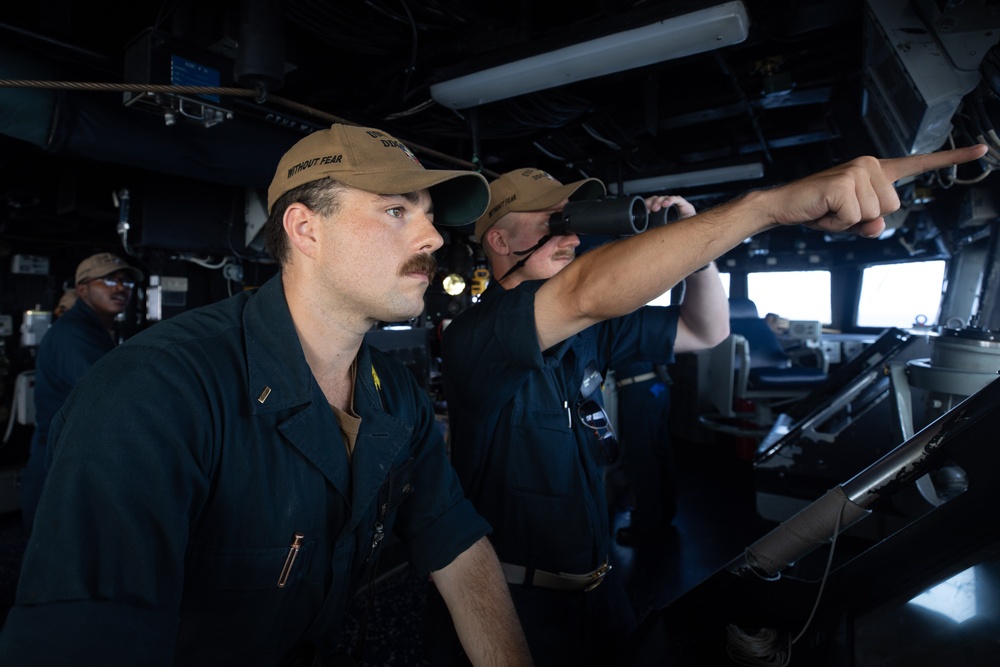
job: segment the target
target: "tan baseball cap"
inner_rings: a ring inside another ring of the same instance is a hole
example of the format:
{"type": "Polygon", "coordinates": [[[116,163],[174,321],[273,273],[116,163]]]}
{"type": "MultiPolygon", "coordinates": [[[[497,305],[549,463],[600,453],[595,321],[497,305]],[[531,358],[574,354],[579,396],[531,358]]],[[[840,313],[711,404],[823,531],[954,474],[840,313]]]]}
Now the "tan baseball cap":
{"type": "Polygon", "coordinates": [[[590,178],[564,185],[544,171],[532,168],[512,170],[502,175],[490,184],[490,200],[487,209],[476,221],[474,234],[477,242],[481,242],[483,235],[502,217],[512,211],[540,211],[554,206],[566,199],[576,200],[595,199],[604,196],[606,192],[604,184],[598,179],[590,178]]]}
{"type": "Polygon", "coordinates": [[[94,279],[101,278],[121,270],[128,272],[137,281],[143,280],[144,276],[143,272],[138,269],[127,264],[123,259],[109,252],[93,254],[79,263],[76,271],[75,282],[78,285],[94,279]]]}
{"type": "Polygon", "coordinates": [[[483,175],[470,171],[430,170],[424,168],[413,153],[400,141],[378,129],[334,123],[329,130],[318,131],[298,141],[280,160],[268,191],[268,212],[280,197],[289,191],[304,184],[327,177],[346,185],[377,194],[404,194],[428,188],[433,201],[435,224],[454,226],[471,223],[484,211],[489,200],[488,184],[483,175]]]}
{"type": "Polygon", "coordinates": [[[77,299],[77,292],[73,289],[66,289],[57,304],[56,308],[62,308],[63,310],[67,310],[73,306],[77,299]]]}

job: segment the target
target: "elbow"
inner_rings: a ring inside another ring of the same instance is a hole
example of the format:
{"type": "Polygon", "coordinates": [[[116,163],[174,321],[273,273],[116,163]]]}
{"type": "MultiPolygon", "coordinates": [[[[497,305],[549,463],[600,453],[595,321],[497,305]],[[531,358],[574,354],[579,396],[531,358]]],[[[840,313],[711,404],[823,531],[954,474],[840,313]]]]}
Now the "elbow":
{"type": "Polygon", "coordinates": [[[723,320],[716,322],[712,322],[704,326],[688,328],[689,336],[687,344],[680,344],[677,351],[690,352],[714,348],[726,340],[730,333],[730,328],[728,320],[723,320]]]}
{"type": "Polygon", "coordinates": [[[720,344],[727,339],[730,334],[730,327],[728,319],[726,319],[714,326],[709,337],[708,343],[708,347],[714,347],[720,344]]]}
{"type": "Polygon", "coordinates": [[[560,297],[560,310],[570,319],[583,322],[598,322],[627,314],[630,310],[623,309],[621,300],[599,298],[595,290],[587,290],[585,285],[573,284],[570,288],[565,290],[560,297]]]}

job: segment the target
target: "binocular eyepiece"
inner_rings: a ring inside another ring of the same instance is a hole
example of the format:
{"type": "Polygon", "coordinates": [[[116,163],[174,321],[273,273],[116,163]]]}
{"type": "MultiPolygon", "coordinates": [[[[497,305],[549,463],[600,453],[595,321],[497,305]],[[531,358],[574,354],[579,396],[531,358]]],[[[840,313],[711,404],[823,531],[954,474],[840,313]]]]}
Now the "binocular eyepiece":
{"type": "Polygon", "coordinates": [[[597,199],[568,202],[562,211],[554,214],[550,217],[549,224],[551,235],[562,235],[571,233],[601,235],[620,237],[641,233],[647,229],[662,226],[677,219],[676,206],[667,207],[653,213],[647,213],[645,202],[640,196],[629,197],[597,199]]]}

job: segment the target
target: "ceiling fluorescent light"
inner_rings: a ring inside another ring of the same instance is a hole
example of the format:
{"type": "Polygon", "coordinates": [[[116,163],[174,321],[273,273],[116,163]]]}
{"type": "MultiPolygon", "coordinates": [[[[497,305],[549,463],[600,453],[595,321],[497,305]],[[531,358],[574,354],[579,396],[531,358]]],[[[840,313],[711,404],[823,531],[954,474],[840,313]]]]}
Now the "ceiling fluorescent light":
{"type": "Polygon", "coordinates": [[[643,27],[616,33],[434,84],[430,88],[432,99],[445,106],[460,109],[629,69],[712,50],[744,41],[748,35],[749,19],[743,1],[729,2],[660,21],[643,27]]]}
{"type": "MultiPolygon", "coordinates": [[[[681,188],[762,178],[764,174],[763,163],[755,162],[674,174],[657,176],[626,181],[622,184],[624,192],[628,194],[659,192],[665,192],[681,188]]],[[[611,182],[608,189],[613,194],[618,194],[617,184],[611,182]]]]}

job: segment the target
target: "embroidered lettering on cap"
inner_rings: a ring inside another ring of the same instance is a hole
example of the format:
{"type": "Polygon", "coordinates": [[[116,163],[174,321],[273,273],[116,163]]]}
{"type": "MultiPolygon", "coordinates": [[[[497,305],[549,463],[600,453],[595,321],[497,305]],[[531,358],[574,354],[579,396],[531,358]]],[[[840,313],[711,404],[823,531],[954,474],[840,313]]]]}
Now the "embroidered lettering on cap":
{"type": "Polygon", "coordinates": [[[304,161],[288,169],[287,178],[290,178],[302,171],[317,165],[318,164],[342,163],[342,154],[338,154],[336,155],[329,155],[304,161]]]}
{"type": "Polygon", "coordinates": [[[514,202],[518,198],[516,193],[509,196],[504,200],[493,207],[489,212],[487,217],[491,218],[502,208],[514,202]]]}
{"type": "Polygon", "coordinates": [[[379,138],[383,136],[385,136],[385,134],[381,132],[373,130],[369,130],[365,132],[370,136],[374,138],[379,138]]]}
{"type": "Polygon", "coordinates": [[[296,174],[306,169],[315,165],[319,160],[319,158],[315,158],[302,162],[288,169],[287,177],[290,178],[296,174]]]}

